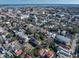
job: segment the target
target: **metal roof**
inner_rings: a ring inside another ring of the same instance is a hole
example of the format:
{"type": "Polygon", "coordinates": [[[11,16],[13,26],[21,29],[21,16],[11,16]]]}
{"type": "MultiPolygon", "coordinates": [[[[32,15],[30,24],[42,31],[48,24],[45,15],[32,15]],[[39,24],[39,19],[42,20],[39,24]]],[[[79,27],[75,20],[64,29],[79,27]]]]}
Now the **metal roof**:
{"type": "Polygon", "coordinates": [[[62,42],[66,43],[70,42],[70,39],[66,37],[61,35],[57,35],[56,38],[56,40],[62,42]]]}

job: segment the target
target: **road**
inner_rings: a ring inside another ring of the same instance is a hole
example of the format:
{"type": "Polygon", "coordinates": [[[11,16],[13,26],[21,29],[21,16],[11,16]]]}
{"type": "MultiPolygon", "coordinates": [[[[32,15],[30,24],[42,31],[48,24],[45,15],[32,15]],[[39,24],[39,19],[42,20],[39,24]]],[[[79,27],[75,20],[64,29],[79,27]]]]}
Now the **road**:
{"type": "Polygon", "coordinates": [[[72,43],[72,45],[71,50],[73,54],[75,52],[76,44],[77,39],[74,39],[72,43]]]}

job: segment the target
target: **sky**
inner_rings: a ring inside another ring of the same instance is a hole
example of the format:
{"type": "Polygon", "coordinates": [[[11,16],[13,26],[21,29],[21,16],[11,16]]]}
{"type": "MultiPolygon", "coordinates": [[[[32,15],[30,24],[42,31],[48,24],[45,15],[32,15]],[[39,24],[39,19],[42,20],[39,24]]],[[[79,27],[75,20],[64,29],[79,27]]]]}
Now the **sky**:
{"type": "Polygon", "coordinates": [[[0,0],[0,4],[79,4],[79,0],[0,0]]]}

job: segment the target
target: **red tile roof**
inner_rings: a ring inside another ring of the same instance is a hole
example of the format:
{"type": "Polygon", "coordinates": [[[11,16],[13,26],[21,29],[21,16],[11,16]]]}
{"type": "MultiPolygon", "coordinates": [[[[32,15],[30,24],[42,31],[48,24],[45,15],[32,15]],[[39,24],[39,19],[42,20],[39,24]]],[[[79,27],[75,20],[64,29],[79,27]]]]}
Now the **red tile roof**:
{"type": "Polygon", "coordinates": [[[16,50],[15,52],[17,56],[21,55],[23,51],[21,50],[16,50]]]}
{"type": "Polygon", "coordinates": [[[47,57],[50,58],[52,58],[54,56],[54,52],[50,51],[47,52],[47,57]]]}

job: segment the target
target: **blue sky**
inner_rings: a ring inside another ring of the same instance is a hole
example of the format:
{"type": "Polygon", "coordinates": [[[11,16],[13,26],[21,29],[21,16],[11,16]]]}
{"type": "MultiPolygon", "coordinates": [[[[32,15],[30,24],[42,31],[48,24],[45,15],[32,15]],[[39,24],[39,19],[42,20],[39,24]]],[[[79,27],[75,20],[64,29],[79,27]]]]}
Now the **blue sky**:
{"type": "Polygon", "coordinates": [[[79,4],[79,0],[0,0],[0,4],[79,4]]]}

